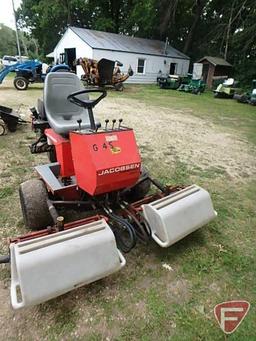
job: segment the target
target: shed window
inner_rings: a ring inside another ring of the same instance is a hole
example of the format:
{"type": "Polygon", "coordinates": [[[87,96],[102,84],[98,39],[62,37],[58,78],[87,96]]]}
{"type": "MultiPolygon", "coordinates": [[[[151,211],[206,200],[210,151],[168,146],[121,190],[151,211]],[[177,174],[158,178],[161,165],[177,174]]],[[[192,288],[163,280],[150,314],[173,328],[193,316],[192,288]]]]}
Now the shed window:
{"type": "Polygon", "coordinates": [[[144,74],[145,68],[145,59],[138,59],[137,72],[137,73],[141,74],[144,74]]]}

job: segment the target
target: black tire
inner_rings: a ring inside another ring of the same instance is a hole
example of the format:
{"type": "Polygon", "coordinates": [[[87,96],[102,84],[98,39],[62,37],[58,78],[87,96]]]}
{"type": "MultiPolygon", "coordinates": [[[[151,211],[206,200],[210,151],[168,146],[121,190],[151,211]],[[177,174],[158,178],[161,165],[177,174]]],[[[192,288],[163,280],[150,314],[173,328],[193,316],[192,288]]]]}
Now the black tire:
{"type": "Polygon", "coordinates": [[[122,83],[118,83],[114,84],[114,87],[116,91],[123,91],[124,89],[124,87],[122,83]]]}
{"type": "Polygon", "coordinates": [[[45,228],[53,223],[52,218],[49,211],[47,203],[48,196],[47,191],[42,181],[37,179],[33,179],[22,183],[19,188],[20,202],[25,225],[32,230],[39,230],[45,228]]]}
{"type": "Polygon", "coordinates": [[[57,162],[57,160],[56,151],[54,146],[52,146],[52,149],[48,152],[47,153],[49,161],[53,163],[56,162],[57,162]]]}
{"type": "MultiPolygon", "coordinates": [[[[139,200],[143,198],[147,195],[149,191],[151,186],[151,182],[149,179],[145,179],[145,180],[136,184],[128,190],[125,190],[124,192],[124,196],[126,200],[131,201],[135,201],[139,200]]],[[[140,180],[149,176],[149,173],[146,168],[142,166],[141,174],[139,180],[140,182],[140,180]]]]}
{"type": "Polygon", "coordinates": [[[12,132],[16,132],[17,128],[17,123],[14,123],[10,124],[10,122],[7,126],[9,131],[12,132]]]}
{"type": "Polygon", "coordinates": [[[14,78],[14,85],[17,90],[19,90],[23,91],[27,89],[28,87],[29,82],[25,77],[21,77],[19,76],[14,78]]]}
{"type": "Polygon", "coordinates": [[[245,95],[239,95],[235,94],[233,98],[234,100],[235,98],[238,102],[246,104],[247,102],[248,104],[248,97],[245,95]]]}

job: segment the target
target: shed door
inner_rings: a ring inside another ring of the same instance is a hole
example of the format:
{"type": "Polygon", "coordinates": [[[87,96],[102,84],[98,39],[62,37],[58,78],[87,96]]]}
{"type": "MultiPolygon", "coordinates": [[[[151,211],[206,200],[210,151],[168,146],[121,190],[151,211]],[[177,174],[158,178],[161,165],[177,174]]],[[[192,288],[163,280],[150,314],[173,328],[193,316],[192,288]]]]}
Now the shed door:
{"type": "Polygon", "coordinates": [[[174,75],[176,73],[176,69],[177,63],[170,63],[170,73],[169,71],[170,75],[174,75]]]}
{"type": "Polygon", "coordinates": [[[65,51],[65,63],[70,67],[72,71],[76,72],[76,62],[75,64],[76,58],[76,48],[66,48],[65,51]]]}
{"type": "Polygon", "coordinates": [[[202,73],[203,77],[203,81],[206,83],[207,81],[209,69],[209,64],[203,64],[203,69],[202,73]]]}

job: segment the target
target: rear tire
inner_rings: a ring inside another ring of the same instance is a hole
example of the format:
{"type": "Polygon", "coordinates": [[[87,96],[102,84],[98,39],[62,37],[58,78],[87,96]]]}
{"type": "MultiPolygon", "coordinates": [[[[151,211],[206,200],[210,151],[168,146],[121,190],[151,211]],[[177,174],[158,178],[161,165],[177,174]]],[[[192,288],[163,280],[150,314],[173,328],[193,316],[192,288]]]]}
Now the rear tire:
{"type": "Polygon", "coordinates": [[[20,202],[25,225],[32,230],[39,230],[45,228],[53,223],[52,218],[49,211],[47,203],[48,196],[47,191],[42,181],[37,179],[33,179],[22,183],[19,188],[20,202]]]}
{"type": "Polygon", "coordinates": [[[23,91],[27,89],[28,87],[29,82],[28,81],[25,77],[19,77],[19,76],[14,78],[14,85],[17,90],[19,90],[23,91]]]}
{"type": "Polygon", "coordinates": [[[12,132],[16,132],[17,128],[17,123],[14,123],[10,124],[10,122],[7,126],[9,131],[12,132]]]}

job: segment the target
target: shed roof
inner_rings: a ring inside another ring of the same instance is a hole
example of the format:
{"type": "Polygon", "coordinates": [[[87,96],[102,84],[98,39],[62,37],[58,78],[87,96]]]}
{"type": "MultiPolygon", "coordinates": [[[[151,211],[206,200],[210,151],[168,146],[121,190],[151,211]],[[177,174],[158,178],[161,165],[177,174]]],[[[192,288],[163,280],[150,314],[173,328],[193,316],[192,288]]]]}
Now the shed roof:
{"type": "Polygon", "coordinates": [[[206,56],[202,58],[198,61],[199,63],[203,61],[204,60],[206,60],[215,66],[219,65],[221,66],[225,66],[232,67],[232,65],[224,59],[219,57],[206,56]]]}
{"type": "Polygon", "coordinates": [[[107,50],[118,51],[123,52],[145,54],[150,55],[163,56],[169,57],[189,60],[190,58],[181,52],[172,47],[168,44],[165,52],[165,42],[157,40],[153,40],[147,39],[128,36],[127,35],[111,33],[70,26],[69,28],[75,33],[84,41],[90,46],[94,49],[107,50]]]}

